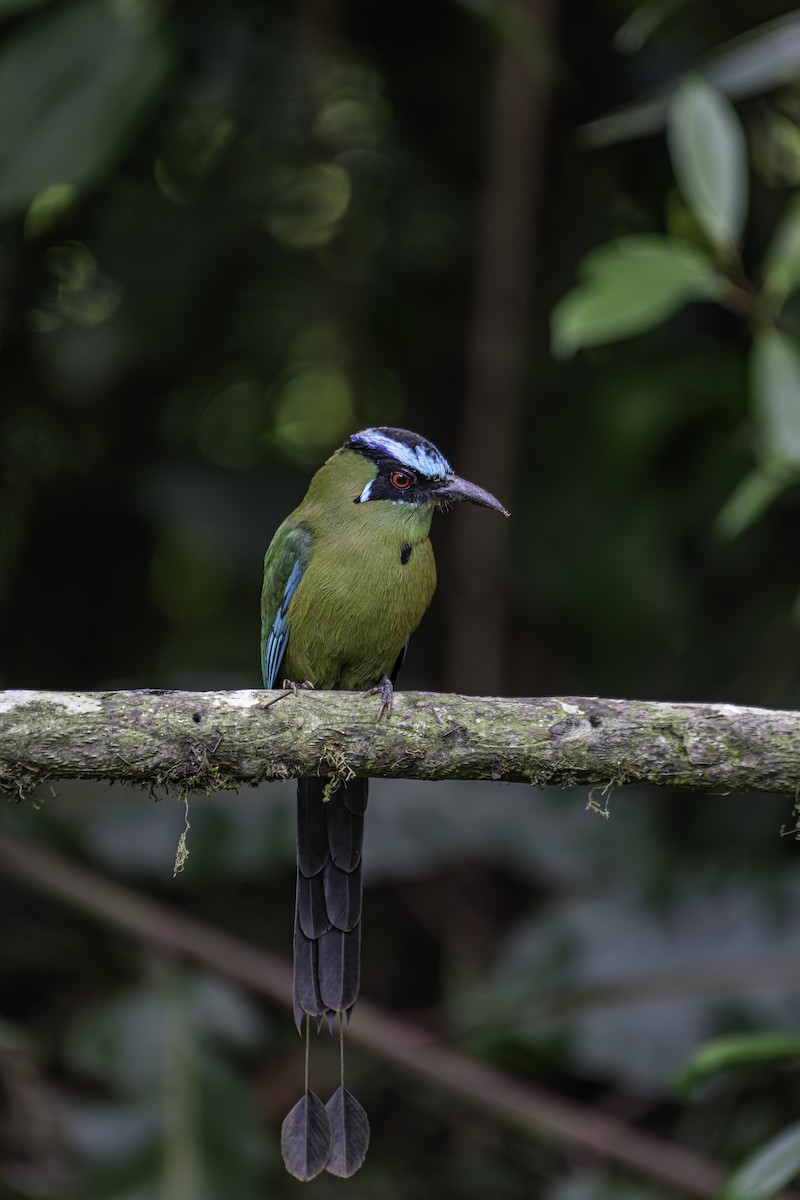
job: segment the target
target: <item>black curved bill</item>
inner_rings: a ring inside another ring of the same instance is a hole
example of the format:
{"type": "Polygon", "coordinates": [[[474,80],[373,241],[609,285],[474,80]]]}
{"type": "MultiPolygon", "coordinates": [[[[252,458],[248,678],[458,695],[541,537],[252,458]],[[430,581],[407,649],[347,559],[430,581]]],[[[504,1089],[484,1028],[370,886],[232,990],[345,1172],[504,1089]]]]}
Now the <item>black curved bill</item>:
{"type": "Polygon", "coordinates": [[[510,515],[507,509],[489,492],[455,475],[448,475],[445,481],[436,487],[436,498],[446,502],[467,501],[474,504],[496,510],[507,517],[510,515]]]}

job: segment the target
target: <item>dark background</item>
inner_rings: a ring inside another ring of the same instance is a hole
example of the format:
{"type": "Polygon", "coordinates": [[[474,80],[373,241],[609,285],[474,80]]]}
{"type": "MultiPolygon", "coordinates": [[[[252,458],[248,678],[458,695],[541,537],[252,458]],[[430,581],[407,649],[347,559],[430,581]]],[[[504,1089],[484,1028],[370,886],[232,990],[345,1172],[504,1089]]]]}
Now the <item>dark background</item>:
{"type": "MultiPolygon", "coordinates": [[[[431,437],[460,472],[497,494],[513,519],[462,507],[434,524],[440,588],[405,662],[402,686],[516,695],[607,695],[795,707],[798,703],[798,488],[790,487],[735,539],[720,537],[716,518],[753,461],[754,440],[746,370],[749,330],[738,317],[704,304],[639,337],[558,362],[549,354],[549,315],[588,249],[617,235],[668,228],[677,198],[663,133],[589,151],[575,130],[761,22],[794,11],[786,2],[667,5],[640,50],[626,54],[614,36],[633,10],[621,0],[478,3],[175,3],[3,2],[0,22],[0,687],[57,689],[258,687],[258,600],[263,550],[318,464],[358,427],[396,423],[431,437]]],[[[790,797],[697,796],[633,789],[592,796],[611,819],[586,811],[587,794],[489,785],[374,784],[368,824],[364,995],[507,1071],[732,1165],[797,1114],[798,1079],[791,1071],[732,1074],[689,1103],[676,1091],[671,1073],[711,1034],[796,1028],[797,985],[776,987],[769,975],[798,954],[798,876],[790,797]]],[[[299,1091],[302,1055],[288,1015],[213,977],[156,958],[130,938],[8,879],[0,879],[0,1193],[110,1199],[299,1195],[279,1163],[276,1131],[299,1091]]],[[[3,814],[14,830],[288,959],[294,886],[289,786],[189,802],[189,861],[174,882],[171,868],[185,813],[174,799],[71,784],[55,785],[3,814]]],[[[526,1196],[571,1200],[668,1195],[664,1186],[504,1126],[480,1106],[408,1080],[354,1049],[353,1085],[374,1123],[371,1154],[349,1195],[526,1196]]],[[[744,263],[754,267],[799,176],[797,146],[774,150],[774,114],[793,125],[800,99],[793,81],[766,85],[739,105],[754,169],[744,263]]],[[[312,1185],[321,1197],[345,1186],[324,1177],[312,1185]]],[[[336,1071],[326,1045],[319,1071],[336,1071]]]]}

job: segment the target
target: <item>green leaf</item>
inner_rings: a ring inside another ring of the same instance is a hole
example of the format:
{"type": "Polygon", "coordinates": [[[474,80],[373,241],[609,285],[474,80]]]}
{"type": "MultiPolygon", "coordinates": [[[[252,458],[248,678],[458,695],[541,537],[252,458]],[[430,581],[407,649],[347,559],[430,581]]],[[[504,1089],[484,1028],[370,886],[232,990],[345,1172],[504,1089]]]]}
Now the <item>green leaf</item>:
{"type": "Polygon", "coordinates": [[[760,333],[754,339],[751,364],[751,375],[755,403],[760,457],[767,463],[774,463],[781,467],[789,467],[794,471],[800,469],[800,346],[794,338],[777,330],[768,330],[760,333]]]}
{"type": "Polygon", "coordinates": [[[699,76],[687,76],[679,86],[668,112],[667,129],[670,154],[678,183],[686,201],[699,223],[715,246],[726,252],[739,241],[747,214],[748,200],[748,170],[744,133],[734,109],[724,96],[699,76]]]}
{"type": "MultiPolygon", "coordinates": [[[[760,25],[729,41],[697,60],[692,69],[720,91],[733,98],[742,98],[760,93],[796,78],[800,51],[800,12],[794,11],[760,25]]],[[[593,147],[613,144],[651,134],[663,128],[676,85],[673,81],[583,126],[580,131],[583,142],[593,147]]]]}
{"type": "Polygon", "coordinates": [[[35,198],[53,185],[69,185],[81,191],[100,179],[127,146],[133,131],[151,104],[170,67],[172,55],[164,30],[148,4],[113,6],[101,0],[82,0],[55,8],[26,23],[5,41],[0,57],[0,112],[14,117],[0,122],[0,219],[24,212],[35,198]]]}
{"type": "Polygon", "coordinates": [[[558,302],[551,315],[553,353],[559,357],[568,357],[581,347],[609,342],[641,332],[663,321],[692,299],[714,299],[724,289],[724,283],[705,254],[695,248],[661,235],[638,235],[620,239],[597,248],[584,259],[579,269],[586,280],[569,292],[558,302]]]}
{"type": "Polygon", "coordinates": [[[792,481],[785,471],[774,470],[768,471],[757,467],[746,475],[735,488],[716,518],[715,527],[720,536],[731,539],[737,536],[755,522],[770,506],[777,497],[792,481]]]}
{"type": "Polygon", "coordinates": [[[800,1122],[787,1128],[755,1152],[731,1178],[718,1196],[718,1200],[767,1200],[775,1195],[800,1172],[800,1122]]]}
{"type": "Polygon", "coordinates": [[[770,302],[779,307],[785,299],[800,283],[800,193],[793,196],[788,203],[772,237],[764,259],[762,269],[765,295],[770,302]]]}
{"type": "Polygon", "coordinates": [[[704,1044],[681,1069],[675,1079],[681,1090],[688,1092],[701,1080],[722,1070],[750,1066],[757,1066],[787,1059],[800,1058],[800,1036],[787,1034],[759,1033],[716,1038],[704,1044]]]}

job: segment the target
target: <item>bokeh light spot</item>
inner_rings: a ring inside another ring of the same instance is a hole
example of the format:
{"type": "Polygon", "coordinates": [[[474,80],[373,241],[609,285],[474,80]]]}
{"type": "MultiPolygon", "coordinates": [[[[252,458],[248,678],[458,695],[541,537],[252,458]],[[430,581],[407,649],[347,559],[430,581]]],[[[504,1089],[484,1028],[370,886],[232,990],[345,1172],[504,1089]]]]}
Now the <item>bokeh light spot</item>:
{"type": "Polygon", "coordinates": [[[26,237],[37,238],[47,233],[58,220],[72,205],[77,194],[77,190],[74,185],[66,183],[54,183],[43,189],[33,199],[26,214],[24,228],[26,237]]]}
{"type": "Polygon", "coordinates": [[[279,384],[274,433],[275,442],[287,457],[301,464],[313,464],[348,434],[353,421],[355,405],[351,386],[344,372],[332,365],[302,364],[287,371],[279,384]]]}
{"type": "Polygon", "coordinates": [[[358,97],[339,96],[333,97],[322,105],[315,122],[314,131],[317,137],[334,146],[373,147],[379,144],[384,136],[390,113],[389,107],[381,97],[374,95],[366,95],[358,97]]]}
{"type": "Polygon", "coordinates": [[[268,230],[280,244],[290,249],[304,251],[317,249],[327,244],[338,232],[339,223],[347,210],[351,195],[351,184],[348,172],[337,163],[324,163],[287,172],[274,195],[265,220],[268,230]]]}

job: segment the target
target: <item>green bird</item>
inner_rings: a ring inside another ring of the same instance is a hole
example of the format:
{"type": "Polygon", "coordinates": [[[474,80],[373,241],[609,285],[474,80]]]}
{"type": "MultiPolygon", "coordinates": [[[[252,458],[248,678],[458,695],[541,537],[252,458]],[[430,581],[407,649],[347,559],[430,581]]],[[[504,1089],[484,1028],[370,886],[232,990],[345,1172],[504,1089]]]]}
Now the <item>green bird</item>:
{"type": "MultiPolygon", "coordinates": [[[[491,494],[455,475],[448,461],[430,441],[404,429],[377,426],[353,434],[317,471],[301,504],[283,521],[266,552],[261,602],[263,686],[370,691],[381,697],[378,718],[391,711],[394,684],[413,634],[429,605],[436,586],[436,569],[429,534],[433,512],[463,500],[509,514],[491,494]]],[[[361,853],[368,780],[352,779],[325,796],[326,779],[313,777],[297,780],[297,883],[294,934],[294,1010],[298,1031],[306,1037],[306,1092],[283,1123],[281,1141],[286,1168],[299,1179],[309,1180],[324,1169],[338,1176],[351,1176],[363,1162],[370,1134],[365,1111],[343,1087],[343,1029],[359,993],[362,892],[361,853]],[[342,1074],[340,1086],[325,1106],[307,1086],[310,1023],[332,1027],[339,1016],[342,1074]]]]}

